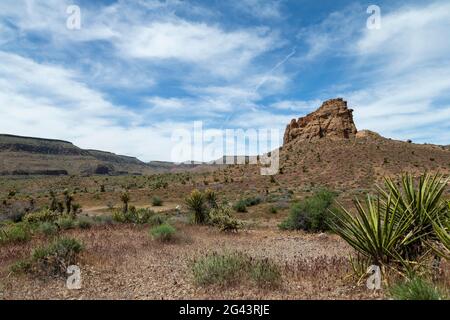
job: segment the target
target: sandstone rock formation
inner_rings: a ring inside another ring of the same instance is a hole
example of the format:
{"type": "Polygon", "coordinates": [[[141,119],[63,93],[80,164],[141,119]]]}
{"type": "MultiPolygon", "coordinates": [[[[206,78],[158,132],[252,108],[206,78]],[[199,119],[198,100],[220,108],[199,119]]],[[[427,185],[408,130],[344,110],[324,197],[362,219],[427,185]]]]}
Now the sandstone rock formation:
{"type": "Polygon", "coordinates": [[[326,137],[337,139],[346,139],[355,137],[357,130],[353,121],[352,110],[347,108],[347,102],[340,98],[325,101],[319,109],[305,116],[298,119],[292,119],[290,123],[287,127],[284,136],[284,145],[294,140],[300,140],[309,141],[319,139],[326,137]]]}

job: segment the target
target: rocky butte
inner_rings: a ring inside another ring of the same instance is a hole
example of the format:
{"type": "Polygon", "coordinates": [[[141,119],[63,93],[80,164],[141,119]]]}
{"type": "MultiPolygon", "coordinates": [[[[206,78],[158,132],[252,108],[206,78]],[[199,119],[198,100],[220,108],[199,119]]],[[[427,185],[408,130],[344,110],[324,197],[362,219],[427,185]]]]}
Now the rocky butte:
{"type": "Polygon", "coordinates": [[[289,125],[287,125],[284,136],[284,145],[294,140],[309,141],[320,139],[326,137],[334,139],[348,139],[356,136],[357,130],[353,120],[352,109],[347,108],[347,102],[341,98],[338,98],[325,101],[319,109],[305,116],[298,119],[292,119],[289,125]]]}

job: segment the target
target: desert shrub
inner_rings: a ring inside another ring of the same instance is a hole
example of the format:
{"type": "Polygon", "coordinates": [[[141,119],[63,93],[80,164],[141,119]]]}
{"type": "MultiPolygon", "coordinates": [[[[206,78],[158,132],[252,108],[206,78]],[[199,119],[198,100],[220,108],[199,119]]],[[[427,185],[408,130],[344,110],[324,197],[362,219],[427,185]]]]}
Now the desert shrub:
{"type": "Polygon", "coordinates": [[[147,209],[139,209],[136,211],[137,219],[137,223],[142,224],[149,223],[154,215],[155,215],[155,212],[153,210],[147,209]]]}
{"type": "Polygon", "coordinates": [[[152,205],[155,206],[162,206],[163,202],[161,198],[157,196],[154,196],[152,199],[152,205]]]}
{"type": "Polygon", "coordinates": [[[32,253],[29,265],[34,271],[41,272],[54,275],[59,274],[65,274],[67,267],[76,263],[77,255],[82,251],[83,247],[82,243],[75,239],[71,238],[60,238],[48,245],[36,248],[32,253]]]}
{"type": "Polygon", "coordinates": [[[278,266],[274,264],[274,263],[267,259],[260,260],[256,260],[252,265],[249,273],[251,278],[259,287],[266,288],[278,287],[281,283],[281,273],[278,266]]]}
{"type": "Polygon", "coordinates": [[[58,228],[54,223],[50,222],[42,222],[38,225],[37,230],[38,232],[47,236],[51,236],[57,234],[58,232],[58,228]]]}
{"type": "Polygon", "coordinates": [[[27,260],[20,260],[15,262],[10,268],[11,272],[16,273],[21,273],[25,272],[30,271],[30,270],[32,266],[30,259],[25,259],[27,260]]]}
{"type": "Polygon", "coordinates": [[[221,231],[228,232],[236,232],[242,227],[242,223],[236,219],[232,217],[230,208],[225,206],[220,206],[215,209],[212,209],[209,214],[209,220],[210,224],[218,227],[221,231]]]}
{"type": "Polygon", "coordinates": [[[225,286],[226,285],[232,285],[247,280],[256,284],[257,286],[266,288],[279,286],[281,283],[281,273],[277,265],[273,264],[269,259],[255,259],[245,254],[237,252],[220,254],[216,253],[209,254],[199,259],[192,262],[191,269],[195,283],[202,286],[215,285],[225,286]]]}
{"type": "Polygon", "coordinates": [[[14,223],[8,224],[0,229],[0,243],[6,243],[25,242],[31,239],[31,228],[29,224],[24,222],[20,222],[18,223],[14,223]]]}
{"type": "Polygon", "coordinates": [[[22,219],[26,222],[33,223],[47,222],[51,222],[55,221],[58,217],[60,215],[56,212],[48,209],[43,209],[43,210],[36,212],[26,214],[24,218],[22,219]]]}
{"type": "Polygon", "coordinates": [[[419,182],[415,185],[410,175],[404,175],[402,179],[402,188],[393,183],[391,179],[386,179],[386,189],[378,188],[379,193],[377,199],[369,195],[364,206],[355,199],[356,215],[351,213],[344,208],[334,213],[335,219],[330,225],[334,231],[363,256],[371,260],[375,264],[396,264],[406,268],[410,265],[416,265],[416,261],[429,251],[429,243],[437,238],[434,233],[433,222],[441,220],[448,221],[448,212],[445,204],[440,199],[447,182],[437,175],[433,176],[426,174],[419,178],[419,182]]]}
{"type": "Polygon", "coordinates": [[[163,216],[158,214],[154,214],[149,218],[148,223],[153,226],[157,226],[165,223],[166,222],[166,218],[163,216]]]}
{"type": "Polygon", "coordinates": [[[247,208],[246,201],[244,199],[240,199],[233,205],[233,209],[237,212],[241,212],[242,213],[247,212],[247,208]]]}
{"type": "Polygon", "coordinates": [[[146,208],[140,208],[142,209],[138,209],[133,212],[133,217],[132,215],[130,223],[131,222],[138,224],[144,224],[148,223],[151,218],[155,213],[151,210],[146,208]]]}
{"type": "Polygon", "coordinates": [[[92,220],[88,217],[79,217],[76,222],[77,227],[83,229],[89,229],[92,225],[92,220]]]}
{"type": "Polygon", "coordinates": [[[278,211],[277,207],[273,206],[272,205],[269,209],[269,212],[273,214],[276,214],[278,211]]]}
{"type": "Polygon", "coordinates": [[[173,241],[175,236],[176,230],[174,227],[166,223],[165,223],[158,226],[156,226],[150,229],[150,234],[154,240],[156,240],[162,242],[168,242],[173,241]]]}
{"type": "Polygon", "coordinates": [[[65,215],[57,219],[56,223],[60,229],[65,230],[67,230],[72,229],[76,227],[76,222],[71,216],[65,215]]]}
{"type": "Polygon", "coordinates": [[[316,232],[329,230],[328,222],[332,216],[329,211],[333,203],[335,196],[333,192],[324,189],[318,191],[312,196],[292,205],[290,213],[287,219],[282,222],[279,227],[286,230],[302,230],[316,232]]]}
{"type": "Polygon", "coordinates": [[[431,283],[423,279],[418,277],[414,277],[413,279],[408,279],[405,281],[398,283],[394,285],[389,289],[389,293],[392,298],[396,300],[441,300],[445,299],[445,295],[435,286],[431,283]]]}
{"type": "Polygon", "coordinates": [[[94,215],[93,220],[96,224],[103,225],[108,225],[113,224],[114,220],[115,221],[112,215],[98,215],[100,216],[95,216],[94,215]]]}
{"type": "Polygon", "coordinates": [[[264,200],[259,196],[252,196],[254,197],[249,197],[244,200],[247,207],[254,206],[259,204],[264,200]]]}
{"type": "Polygon", "coordinates": [[[204,196],[201,192],[197,190],[193,190],[190,195],[185,200],[187,207],[190,209],[194,216],[194,223],[199,224],[203,224],[207,221],[208,215],[204,196]]]}
{"type": "Polygon", "coordinates": [[[195,283],[198,285],[210,285],[214,284],[225,285],[230,285],[240,280],[243,276],[247,267],[248,262],[245,256],[240,253],[229,253],[223,254],[213,253],[205,256],[196,261],[194,261],[191,267],[195,283]]]}
{"type": "Polygon", "coordinates": [[[131,207],[129,211],[125,212],[119,210],[115,210],[113,213],[112,218],[114,221],[122,223],[127,223],[144,224],[149,223],[151,218],[154,214],[155,213],[151,210],[146,208],[142,208],[138,209],[131,207]]]}

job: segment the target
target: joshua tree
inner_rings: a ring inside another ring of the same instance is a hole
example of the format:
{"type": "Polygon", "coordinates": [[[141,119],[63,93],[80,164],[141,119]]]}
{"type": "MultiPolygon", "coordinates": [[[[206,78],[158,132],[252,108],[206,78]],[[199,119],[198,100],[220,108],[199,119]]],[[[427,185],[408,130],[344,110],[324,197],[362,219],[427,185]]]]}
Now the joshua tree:
{"type": "Polygon", "coordinates": [[[58,202],[54,191],[52,190],[50,190],[50,200],[51,198],[50,209],[52,211],[57,211],[58,207],[58,202]]]}
{"type": "Polygon", "coordinates": [[[75,220],[77,214],[80,212],[81,212],[81,205],[78,203],[73,203],[72,206],[72,216],[75,220]]]}
{"type": "Polygon", "coordinates": [[[128,204],[130,200],[130,196],[128,192],[126,191],[124,191],[121,195],[121,200],[123,203],[124,204],[123,209],[123,213],[127,213],[128,211],[128,204]]]}
{"type": "Polygon", "coordinates": [[[70,193],[68,189],[65,189],[63,195],[64,193],[64,201],[66,206],[66,210],[67,214],[70,214],[72,208],[73,194],[70,193]]]}
{"type": "Polygon", "coordinates": [[[64,211],[64,206],[62,202],[57,202],[57,210],[61,215],[64,211]]]}

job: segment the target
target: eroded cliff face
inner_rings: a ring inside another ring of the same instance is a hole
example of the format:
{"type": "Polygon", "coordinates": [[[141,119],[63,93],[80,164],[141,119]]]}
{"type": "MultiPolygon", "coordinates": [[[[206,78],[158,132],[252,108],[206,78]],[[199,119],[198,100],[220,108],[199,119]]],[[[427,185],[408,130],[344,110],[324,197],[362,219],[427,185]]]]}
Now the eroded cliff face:
{"type": "Polygon", "coordinates": [[[323,138],[342,139],[348,139],[356,136],[357,130],[353,120],[352,114],[353,110],[347,107],[347,102],[340,98],[325,101],[319,109],[297,120],[293,118],[287,126],[284,136],[284,145],[294,140],[298,140],[309,141],[323,138]]]}

